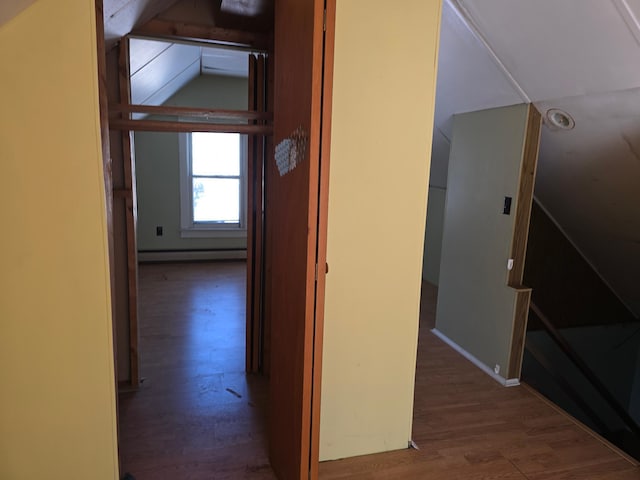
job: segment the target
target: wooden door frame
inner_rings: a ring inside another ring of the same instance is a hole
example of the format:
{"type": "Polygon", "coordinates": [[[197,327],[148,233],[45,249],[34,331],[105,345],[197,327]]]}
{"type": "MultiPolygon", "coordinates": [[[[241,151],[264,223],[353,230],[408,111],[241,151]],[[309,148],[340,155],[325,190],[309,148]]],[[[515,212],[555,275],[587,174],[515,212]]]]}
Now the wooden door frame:
{"type": "MultiPolygon", "coordinates": [[[[320,439],[319,435],[323,336],[325,283],[328,266],[326,262],[329,180],[329,161],[331,129],[332,93],[336,0],[325,0],[325,29],[323,47],[323,94],[320,107],[322,118],[322,129],[320,133],[320,160],[318,205],[317,246],[315,257],[318,267],[316,272],[317,278],[314,295],[314,310],[312,372],[311,416],[309,420],[311,425],[309,478],[314,479],[318,478],[320,439]]],[[[108,103],[104,35],[102,24],[102,0],[95,0],[96,14],[100,19],[97,29],[97,45],[103,155],[104,162],[107,217],[110,247],[111,281],[113,287],[115,279],[113,248],[113,229],[112,204],[114,192],[109,190],[112,186],[112,181],[109,132],[118,121],[110,123],[108,115],[108,103]]],[[[130,275],[135,273],[136,299],[137,297],[137,253],[135,235],[135,218],[134,221],[133,241],[135,261],[135,270],[131,270],[131,254],[127,254],[130,275]]],[[[132,165],[129,177],[132,189],[131,199],[134,204],[135,172],[132,165]]],[[[123,137],[136,128],[123,122],[117,128],[123,131],[123,137]]],[[[196,41],[215,41],[208,35],[212,32],[205,32],[204,38],[191,38],[196,41]]],[[[272,81],[268,80],[268,90],[272,90],[272,81]]],[[[122,68],[120,68],[120,81],[122,87],[122,68]]],[[[125,62],[128,66],[128,51],[125,62]]],[[[112,301],[116,290],[112,290],[112,301]]],[[[137,333],[137,315],[135,328],[137,333]]],[[[114,359],[118,360],[114,350],[114,359]]],[[[115,336],[115,321],[113,327],[115,336]]],[[[135,308],[137,313],[137,302],[135,308]]]]}
{"type": "MultiPolygon", "coordinates": [[[[159,131],[170,132],[209,131],[263,135],[270,134],[271,128],[266,122],[272,118],[266,111],[259,112],[173,107],[165,107],[135,106],[130,104],[130,90],[128,34],[121,38],[118,66],[119,105],[108,105],[105,65],[105,85],[101,87],[101,99],[104,95],[106,120],[101,129],[107,133],[103,141],[109,147],[109,131],[120,131],[121,137],[125,186],[121,189],[113,189],[112,174],[105,162],[105,180],[112,190],[106,192],[108,208],[112,204],[114,196],[125,200],[127,285],[129,340],[129,387],[137,388],[140,381],[138,351],[138,316],[137,301],[138,289],[136,219],[137,202],[135,172],[135,159],[133,153],[133,131],[159,131]],[[244,125],[231,123],[224,124],[190,123],[166,122],[132,119],[133,112],[202,117],[222,115],[226,118],[237,118],[251,120],[250,124],[244,125]]],[[[190,38],[194,43],[207,44],[226,44],[229,38],[252,42],[261,48],[246,44],[247,50],[252,48],[269,53],[261,47],[265,41],[263,37],[258,35],[244,35],[240,32],[232,32],[216,29],[212,31],[199,32],[206,38],[190,38]]],[[[98,34],[98,58],[104,63],[106,52],[104,44],[104,32],[103,27],[98,34]]],[[[168,41],[184,41],[183,37],[169,35],[156,38],[168,41]]],[[[96,0],[96,15],[102,15],[102,0],[96,0]]],[[[111,271],[112,285],[116,283],[114,267],[111,271]]],[[[110,214],[108,221],[113,226],[113,218],[110,214]]],[[[112,251],[112,267],[115,263],[115,256],[112,251]]],[[[112,291],[112,303],[115,295],[115,287],[112,291]]],[[[113,230],[109,237],[113,242],[113,230]]]]}
{"type": "Polygon", "coordinates": [[[319,196],[318,202],[317,265],[316,298],[315,308],[312,391],[311,426],[310,479],[314,480],[318,478],[319,472],[320,437],[321,395],[323,348],[326,278],[329,268],[327,261],[327,246],[329,193],[331,131],[335,42],[336,0],[325,0],[325,15],[323,55],[323,89],[321,110],[322,120],[321,126],[320,147],[319,196]]]}
{"type": "Polygon", "coordinates": [[[266,216],[270,226],[267,242],[271,242],[267,270],[274,283],[281,287],[267,295],[269,316],[279,330],[273,338],[272,384],[270,390],[270,459],[277,472],[288,479],[317,479],[319,470],[322,361],[327,238],[332,92],[336,0],[313,0],[300,7],[300,22],[294,25],[292,32],[286,33],[286,25],[295,20],[287,2],[276,7],[275,39],[276,69],[283,68],[292,71],[275,72],[277,93],[274,110],[274,142],[297,141],[292,129],[304,132],[306,153],[302,162],[309,170],[294,180],[288,178],[297,174],[296,167],[284,172],[277,168],[273,158],[269,159],[269,175],[283,180],[267,179],[268,190],[280,191],[267,199],[267,205],[273,204],[266,216]],[[274,225],[274,221],[295,224],[297,229],[283,228],[284,241],[275,246],[281,224],[274,225]],[[298,73],[296,63],[280,56],[289,54],[305,59],[304,65],[298,73]],[[311,102],[296,111],[295,101],[311,102]],[[307,36],[313,23],[313,38],[307,36]],[[306,236],[297,228],[305,226],[306,236]],[[280,53],[277,49],[279,45],[285,47],[280,53]],[[291,370],[284,365],[296,365],[291,370]],[[298,39],[303,47],[297,47],[298,39]]]}

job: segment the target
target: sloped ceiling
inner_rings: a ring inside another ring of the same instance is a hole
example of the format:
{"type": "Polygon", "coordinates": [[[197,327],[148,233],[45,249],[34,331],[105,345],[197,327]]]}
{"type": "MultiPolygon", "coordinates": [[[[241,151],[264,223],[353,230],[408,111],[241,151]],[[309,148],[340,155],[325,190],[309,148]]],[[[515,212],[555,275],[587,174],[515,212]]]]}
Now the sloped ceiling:
{"type": "Polygon", "coordinates": [[[0,3],[0,26],[7,22],[13,18],[37,0],[3,0],[0,3]]]}
{"type": "MultiPolygon", "coordinates": [[[[440,48],[431,185],[445,188],[452,114],[532,101],[544,115],[549,108],[563,108],[575,118],[575,128],[569,132],[543,128],[535,195],[576,246],[636,316],[640,314],[640,116],[640,0],[444,0],[440,48]]],[[[246,11],[234,11],[239,7],[254,8],[260,0],[104,0],[105,34],[108,46],[137,26],[158,15],[178,21],[201,21],[211,24],[216,9],[233,20],[246,11]]]]}
{"type": "Polygon", "coordinates": [[[103,0],[104,19],[105,43],[109,49],[112,46],[123,36],[131,32],[134,28],[143,24],[153,18],[173,5],[177,3],[177,0],[103,0]]]}
{"type": "MultiPolygon", "coordinates": [[[[446,151],[446,139],[450,134],[451,114],[532,100],[543,115],[551,108],[562,108],[575,118],[575,128],[569,131],[543,127],[535,196],[576,246],[636,316],[640,313],[640,145],[640,30],[639,26],[640,0],[536,0],[515,2],[511,0],[445,0],[443,17],[434,139],[434,156],[446,151]]],[[[436,170],[442,172],[442,158],[433,158],[436,170]]]]}
{"type": "Polygon", "coordinates": [[[248,77],[248,52],[229,48],[205,47],[197,45],[156,40],[132,38],[130,44],[131,100],[133,104],[160,105],[188,83],[199,75],[210,75],[244,77],[248,77]]]}

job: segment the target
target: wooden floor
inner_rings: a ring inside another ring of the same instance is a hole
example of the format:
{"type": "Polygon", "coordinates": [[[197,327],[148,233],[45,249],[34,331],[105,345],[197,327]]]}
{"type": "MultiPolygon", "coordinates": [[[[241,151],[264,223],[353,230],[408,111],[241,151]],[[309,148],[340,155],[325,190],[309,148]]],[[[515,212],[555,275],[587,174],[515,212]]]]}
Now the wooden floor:
{"type": "Polygon", "coordinates": [[[188,479],[275,479],[267,459],[265,428],[265,409],[269,388],[264,378],[244,374],[245,336],[245,283],[246,267],[244,262],[209,263],[144,264],[139,267],[139,298],[141,375],[144,381],[138,392],[120,395],[120,432],[122,471],[131,473],[137,480],[188,479]]]}
{"type": "Polygon", "coordinates": [[[424,283],[416,378],[413,439],[421,450],[407,450],[324,463],[320,467],[322,480],[345,479],[517,480],[640,480],[640,469],[593,437],[563,414],[558,412],[526,387],[502,387],[429,332],[435,322],[436,288],[424,283]]]}
{"type": "MultiPolygon", "coordinates": [[[[264,416],[268,385],[262,378],[244,375],[244,263],[146,264],[140,267],[140,307],[143,386],[138,392],[120,395],[122,469],[131,473],[138,479],[275,479],[267,460],[264,416]]],[[[434,321],[436,288],[424,285],[417,370],[413,438],[421,450],[406,450],[323,463],[320,468],[320,479],[380,479],[541,480],[545,479],[640,480],[640,470],[524,387],[502,388],[430,333],[434,321]]]]}

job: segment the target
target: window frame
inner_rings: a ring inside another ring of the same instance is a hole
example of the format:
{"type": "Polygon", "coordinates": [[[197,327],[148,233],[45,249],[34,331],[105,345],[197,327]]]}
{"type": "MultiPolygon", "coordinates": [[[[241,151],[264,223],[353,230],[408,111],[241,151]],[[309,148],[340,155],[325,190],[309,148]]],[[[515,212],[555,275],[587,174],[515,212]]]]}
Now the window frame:
{"type": "Polygon", "coordinates": [[[179,136],[180,191],[180,234],[182,238],[213,238],[218,237],[241,238],[246,237],[247,231],[246,225],[247,217],[247,173],[248,151],[248,140],[247,135],[239,134],[240,142],[240,174],[239,178],[240,198],[240,214],[239,223],[193,222],[193,194],[192,155],[191,144],[192,132],[181,132],[179,136]]]}

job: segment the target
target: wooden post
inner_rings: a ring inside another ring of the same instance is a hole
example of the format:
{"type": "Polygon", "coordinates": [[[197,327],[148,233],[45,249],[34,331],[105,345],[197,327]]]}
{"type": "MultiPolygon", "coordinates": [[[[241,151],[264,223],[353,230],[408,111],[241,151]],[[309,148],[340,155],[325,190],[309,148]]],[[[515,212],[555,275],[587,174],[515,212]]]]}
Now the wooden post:
{"type": "MultiPolygon", "coordinates": [[[[137,244],[136,235],[137,213],[135,186],[135,170],[132,131],[123,131],[122,136],[124,174],[124,188],[129,193],[125,198],[126,211],[127,261],[128,283],[128,298],[130,363],[130,382],[132,387],[137,387],[139,383],[138,330],[138,321],[137,282],[138,278],[137,261],[137,244]]],[[[129,40],[125,36],[120,45],[119,70],[120,96],[121,103],[126,105],[130,104],[129,46],[129,40]]],[[[123,114],[123,120],[129,120],[130,114],[123,114]]]]}

